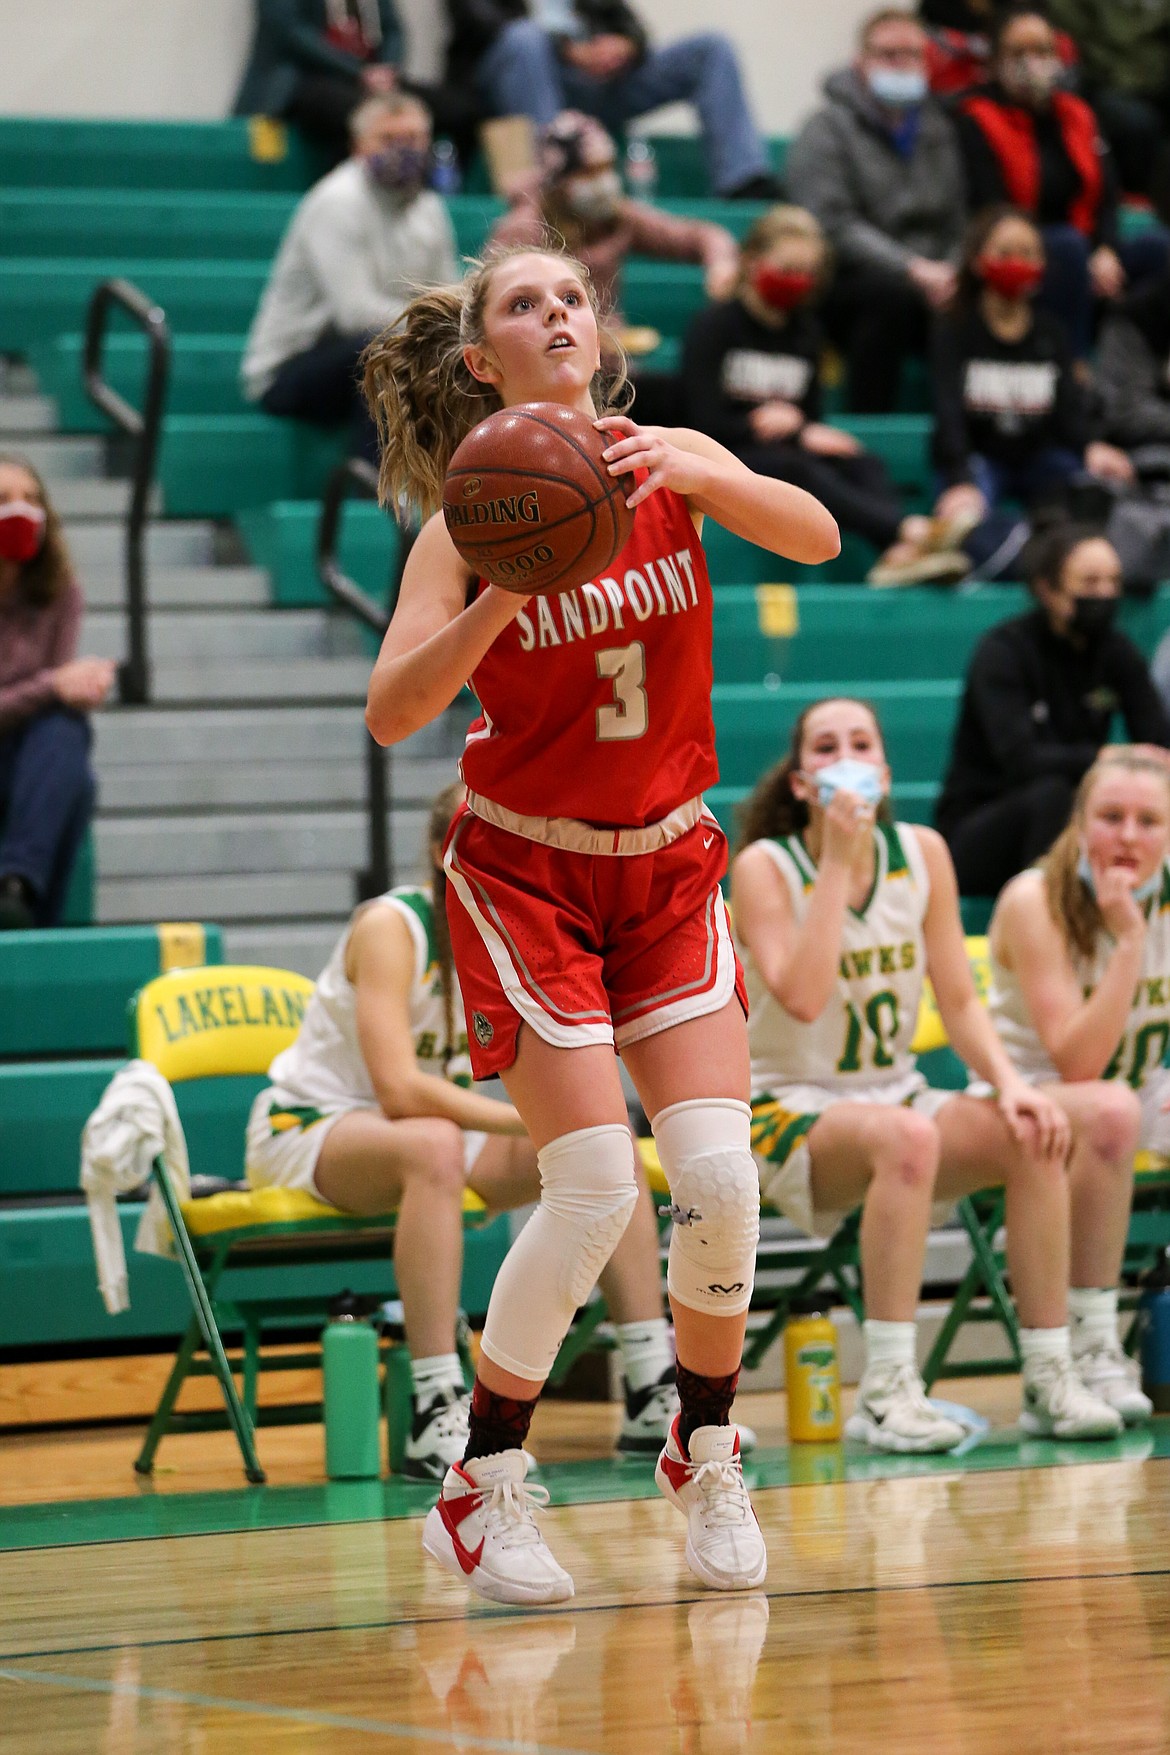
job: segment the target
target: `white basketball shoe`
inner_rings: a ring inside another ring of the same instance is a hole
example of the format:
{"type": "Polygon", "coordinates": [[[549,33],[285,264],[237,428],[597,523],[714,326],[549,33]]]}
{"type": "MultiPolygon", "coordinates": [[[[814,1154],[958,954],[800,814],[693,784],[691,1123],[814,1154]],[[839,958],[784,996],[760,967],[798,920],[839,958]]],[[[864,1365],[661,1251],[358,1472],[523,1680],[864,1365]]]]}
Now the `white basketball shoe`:
{"type": "Polygon", "coordinates": [[[1125,1353],[1115,1336],[1090,1346],[1078,1347],[1074,1335],[1073,1364],[1081,1383],[1094,1395],[1115,1409],[1127,1425],[1143,1424],[1153,1416],[1153,1403],[1142,1391],[1139,1364],[1125,1353]]]}
{"type": "Polygon", "coordinates": [[[1123,1430],[1123,1418],[1118,1410],[1085,1386],[1070,1356],[1052,1355],[1026,1361],[1023,1378],[1023,1403],[1018,1424],[1028,1435],[1073,1440],[1108,1439],[1116,1436],[1123,1430]]]}
{"type": "Polygon", "coordinates": [[[464,1580],[482,1596],[497,1602],[534,1605],[565,1601],[574,1595],[573,1579],[555,1560],[536,1524],[535,1511],[548,1505],[548,1489],[524,1484],[530,1461],[522,1449],[513,1449],[453,1465],[447,1472],[438,1501],[425,1518],[422,1539],[424,1550],[456,1577],[464,1580]]]}
{"type": "Polygon", "coordinates": [[[687,1519],[686,1559],[693,1573],[709,1587],[720,1590],[752,1589],[762,1583],[767,1569],[766,1546],[743,1479],[738,1432],[736,1426],[702,1426],[693,1432],[689,1447],[682,1446],[677,1415],[656,1467],[656,1481],[663,1494],[687,1519]]]}
{"type": "Polygon", "coordinates": [[[929,1403],[920,1374],[912,1363],[867,1366],[858,1389],[854,1409],[845,1426],[845,1435],[882,1451],[925,1454],[951,1451],[969,1435],[959,1423],[943,1415],[929,1403]]]}

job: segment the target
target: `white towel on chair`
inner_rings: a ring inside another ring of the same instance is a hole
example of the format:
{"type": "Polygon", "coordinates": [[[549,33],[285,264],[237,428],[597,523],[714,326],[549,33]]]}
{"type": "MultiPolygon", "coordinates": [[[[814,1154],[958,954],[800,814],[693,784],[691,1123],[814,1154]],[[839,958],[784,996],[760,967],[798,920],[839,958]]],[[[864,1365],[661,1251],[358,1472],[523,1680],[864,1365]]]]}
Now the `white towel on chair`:
{"type": "MultiPolygon", "coordinates": [[[[190,1194],[190,1175],[186,1144],[171,1085],[151,1063],[140,1059],[131,1061],[114,1076],[82,1132],[80,1183],[86,1195],[100,1289],[107,1311],[113,1315],[129,1308],[128,1279],[116,1196],[144,1184],[151,1176],[154,1159],[161,1154],[177,1198],[183,1202],[190,1194]]],[[[140,1252],[173,1256],[174,1244],[161,1195],[152,1179],[148,1203],[136,1233],[135,1246],[140,1252]]]]}

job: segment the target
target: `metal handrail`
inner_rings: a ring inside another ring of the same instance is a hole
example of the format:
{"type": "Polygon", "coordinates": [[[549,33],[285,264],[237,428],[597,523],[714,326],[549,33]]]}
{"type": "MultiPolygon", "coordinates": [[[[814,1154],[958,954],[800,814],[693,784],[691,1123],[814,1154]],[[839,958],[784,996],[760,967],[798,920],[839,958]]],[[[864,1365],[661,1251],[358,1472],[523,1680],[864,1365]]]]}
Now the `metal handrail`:
{"type": "Polygon", "coordinates": [[[136,440],[131,496],[126,521],[126,582],[127,658],[119,669],[119,696],[124,703],[143,704],[151,698],[147,636],[148,595],[144,559],[144,534],[149,511],[171,356],[171,340],[165,312],[134,284],[119,277],[100,282],[91,299],[87,315],[83,367],[84,386],[91,401],[125,434],[136,440]],[[102,375],[102,358],[109,314],[115,305],[126,311],[145,332],[150,350],[143,407],[137,410],[110,386],[102,375]]]}
{"type": "MultiPolygon", "coordinates": [[[[390,584],[388,606],[384,608],[357,585],[343,570],[337,557],[345,505],[352,497],[376,498],[379,477],[373,465],[364,459],[351,456],[331,473],[325,490],[317,536],[316,565],[322,583],[333,598],[380,637],[385,633],[397,598],[405,565],[416,534],[395,516],[399,539],[397,560],[390,584]]],[[[384,893],[393,883],[393,863],[388,832],[391,803],[391,754],[367,733],[366,748],[367,804],[367,867],[358,875],[358,900],[365,900],[384,893]]]]}

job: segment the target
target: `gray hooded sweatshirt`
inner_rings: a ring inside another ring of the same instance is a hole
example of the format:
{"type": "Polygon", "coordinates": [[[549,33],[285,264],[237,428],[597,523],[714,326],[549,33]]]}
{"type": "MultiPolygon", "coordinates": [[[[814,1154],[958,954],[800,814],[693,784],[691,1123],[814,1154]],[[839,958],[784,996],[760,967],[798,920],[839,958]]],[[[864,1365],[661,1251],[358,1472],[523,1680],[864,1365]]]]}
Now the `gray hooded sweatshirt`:
{"type": "Polygon", "coordinates": [[[785,174],[790,198],[813,212],[824,228],[842,266],[904,273],[911,256],[955,261],[966,220],[964,181],[960,150],[953,124],[940,103],[928,97],[921,106],[919,133],[909,157],[898,152],[883,119],[883,111],[853,68],[831,75],[824,85],[828,103],[809,118],[790,147],[785,174]]]}

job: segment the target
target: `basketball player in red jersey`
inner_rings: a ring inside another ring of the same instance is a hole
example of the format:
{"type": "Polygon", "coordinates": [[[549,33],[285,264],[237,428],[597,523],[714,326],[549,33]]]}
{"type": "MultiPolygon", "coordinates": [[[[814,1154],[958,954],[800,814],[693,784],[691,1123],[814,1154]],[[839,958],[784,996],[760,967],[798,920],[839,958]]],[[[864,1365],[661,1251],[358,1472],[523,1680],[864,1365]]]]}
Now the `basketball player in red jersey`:
{"type": "MultiPolygon", "coordinates": [[[[649,1116],[673,1197],[668,1286],[675,1321],[680,1409],[658,1463],[657,1483],[688,1521],[686,1557],[693,1572],[712,1589],[754,1588],[764,1580],[767,1552],[742,1479],[737,1429],[728,1422],[739,1370],[758,1239],[758,1179],[751,1155],[746,1003],[718,883],[727,865],[724,838],[700,795],[717,777],[711,704],[711,591],[699,536],[704,515],[791,560],[817,564],[839,552],[837,525],[803,490],[758,476],[699,432],[640,428],[625,416],[604,415],[610,472],[629,477],[634,534],[604,577],[550,597],[522,598],[471,577],[437,514],[424,525],[406,569],[398,604],[371,679],[366,723],[382,744],[402,740],[444,711],[470,676],[483,712],[469,730],[462,766],[469,802],[448,834],[449,918],[476,1077],[499,1074],[538,1148],[542,1201],[504,1261],[490,1300],[464,1461],[450,1470],[424,1528],[424,1549],[490,1599],[535,1604],[570,1598],[574,1584],[545,1545],[532,1511],[548,1494],[526,1484],[525,1436],[541,1387],[567,1329],[625,1228],[635,1201],[632,1147],[614,1049],[620,1051],[649,1116]]],[[[597,313],[586,272],[566,254],[509,252],[471,269],[461,286],[421,294],[366,353],[366,392],[383,434],[382,496],[436,510],[451,453],[474,424],[500,407],[551,400],[592,415],[604,405],[597,313]]]]}

